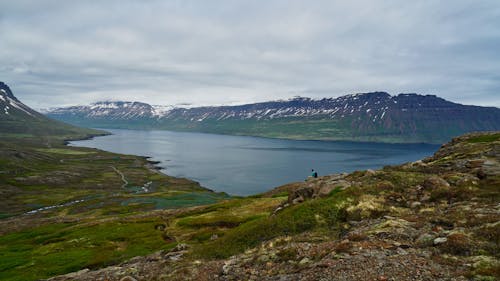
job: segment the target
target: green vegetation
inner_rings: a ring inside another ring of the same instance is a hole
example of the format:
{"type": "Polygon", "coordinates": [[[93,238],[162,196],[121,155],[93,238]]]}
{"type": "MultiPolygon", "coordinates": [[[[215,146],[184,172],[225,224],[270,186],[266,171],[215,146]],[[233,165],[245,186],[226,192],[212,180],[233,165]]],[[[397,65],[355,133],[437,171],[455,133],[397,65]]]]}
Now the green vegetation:
{"type": "MultiPolygon", "coordinates": [[[[457,228],[447,234],[447,241],[435,247],[433,253],[451,255],[455,260],[472,255],[479,257],[469,274],[474,277],[493,278],[498,275],[499,230],[498,216],[489,211],[498,204],[500,179],[496,152],[491,148],[500,141],[500,134],[475,135],[453,144],[453,149],[444,146],[435,156],[420,163],[386,167],[376,172],[358,171],[345,176],[340,182],[327,176],[312,181],[290,184],[264,194],[242,198],[230,197],[226,194],[212,192],[189,180],[170,177],[155,171],[144,157],[116,154],[94,149],[64,146],[64,139],[85,136],[84,131],[63,130],[53,136],[20,130],[22,126],[0,136],[0,238],[0,280],[35,280],[87,268],[93,269],[119,263],[130,258],[173,248],[179,243],[189,243],[190,249],[185,258],[186,263],[192,263],[193,259],[214,260],[239,254],[275,238],[314,235],[332,240],[349,237],[349,243],[336,243],[332,249],[339,253],[350,253],[350,243],[378,240],[375,236],[404,238],[408,231],[441,231],[445,228],[457,228]],[[297,204],[283,204],[300,188],[329,188],[319,196],[312,196],[297,204]],[[345,234],[357,226],[347,221],[370,221],[361,232],[345,234]]],[[[329,127],[329,123],[320,119],[283,123],[279,120],[246,125],[256,133],[272,137],[286,135],[301,138],[310,132],[315,139],[327,138],[333,130],[340,138],[350,137],[329,127]]],[[[296,260],[301,252],[291,246],[275,252],[280,261],[296,260]]],[[[240,122],[217,128],[219,133],[237,133],[240,122]]]]}
{"type": "Polygon", "coordinates": [[[339,224],[345,220],[345,210],[347,199],[344,194],[339,193],[335,196],[324,199],[308,201],[304,203],[284,210],[273,216],[263,216],[246,222],[233,229],[220,238],[214,241],[198,247],[194,252],[195,256],[206,258],[225,258],[256,246],[260,243],[279,236],[292,235],[315,229],[325,229],[331,231],[338,231],[339,224]]]}
{"type": "Polygon", "coordinates": [[[165,224],[164,220],[148,211],[206,205],[230,198],[227,194],[212,192],[189,180],[169,177],[151,168],[146,158],[129,155],[121,155],[93,149],[64,146],[62,136],[34,138],[9,134],[0,136],[0,193],[2,200],[0,207],[0,280],[35,280],[86,268],[96,268],[120,262],[135,256],[147,254],[175,246],[175,240],[170,240],[155,226],[165,224]],[[54,223],[63,221],[67,223],[54,223]]]}
{"type": "Polygon", "coordinates": [[[42,149],[37,149],[37,151],[44,152],[61,154],[76,155],[81,155],[93,153],[97,153],[93,151],[81,151],[73,149],[54,148],[40,148],[42,149]]]}
{"type": "Polygon", "coordinates": [[[162,222],[159,218],[148,218],[135,220],[129,219],[121,221],[105,222],[86,225],[72,223],[68,224],[51,224],[32,229],[0,236],[0,280],[35,280],[87,268],[96,268],[115,263],[135,256],[144,255],[160,249],[168,249],[175,246],[175,242],[165,242],[161,235],[161,231],[155,230],[155,225],[162,222]]]}
{"type": "Polygon", "coordinates": [[[470,143],[490,142],[492,142],[500,140],[500,133],[495,133],[497,134],[486,134],[472,137],[467,140],[470,143]]]}

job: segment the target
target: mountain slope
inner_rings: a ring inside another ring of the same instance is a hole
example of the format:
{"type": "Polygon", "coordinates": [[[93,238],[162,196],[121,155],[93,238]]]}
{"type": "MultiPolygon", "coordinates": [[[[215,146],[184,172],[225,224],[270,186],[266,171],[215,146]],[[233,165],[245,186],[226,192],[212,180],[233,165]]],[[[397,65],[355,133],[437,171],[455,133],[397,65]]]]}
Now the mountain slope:
{"type": "Polygon", "coordinates": [[[187,131],[297,139],[405,142],[418,142],[441,143],[452,137],[471,131],[500,130],[500,109],[493,107],[470,106],[453,103],[432,95],[402,94],[392,96],[384,92],[372,92],[318,100],[306,98],[297,98],[285,101],[275,101],[235,106],[226,106],[187,108],[161,108],[138,102],[103,102],[85,106],[52,109],[47,116],[79,125],[94,127],[148,129],[152,128],[187,131]]]}
{"type": "Polygon", "coordinates": [[[77,137],[91,135],[104,134],[100,131],[76,127],[56,120],[51,119],[41,114],[27,106],[17,99],[13,94],[10,88],[4,83],[0,81],[0,131],[4,136],[11,135],[40,136],[60,136],[77,137]]]}

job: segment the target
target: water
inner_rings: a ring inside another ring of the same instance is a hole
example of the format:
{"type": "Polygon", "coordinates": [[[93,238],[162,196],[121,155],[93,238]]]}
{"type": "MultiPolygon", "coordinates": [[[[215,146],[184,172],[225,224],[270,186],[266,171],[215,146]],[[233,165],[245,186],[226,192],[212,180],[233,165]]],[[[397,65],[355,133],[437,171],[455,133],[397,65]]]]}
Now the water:
{"type": "Polygon", "coordinates": [[[113,134],[88,140],[71,142],[72,145],[96,148],[117,153],[151,156],[153,160],[161,162],[160,166],[166,174],[177,177],[184,177],[200,182],[202,186],[234,195],[248,195],[263,192],[275,187],[291,182],[304,180],[310,174],[312,167],[321,175],[368,169],[377,169],[386,165],[399,164],[420,159],[433,154],[440,146],[427,144],[396,144],[284,140],[253,137],[162,131],[150,131],[105,129],[113,134]]]}

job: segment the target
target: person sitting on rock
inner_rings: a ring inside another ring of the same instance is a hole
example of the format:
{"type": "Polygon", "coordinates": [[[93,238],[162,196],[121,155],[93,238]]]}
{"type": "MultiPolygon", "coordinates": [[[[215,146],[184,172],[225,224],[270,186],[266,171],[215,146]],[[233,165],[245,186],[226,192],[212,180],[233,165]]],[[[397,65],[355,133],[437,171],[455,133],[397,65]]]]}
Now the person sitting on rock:
{"type": "Polygon", "coordinates": [[[310,171],[312,172],[311,175],[312,178],[317,178],[318,177],[318,173],[313,169],[310,171]]]}

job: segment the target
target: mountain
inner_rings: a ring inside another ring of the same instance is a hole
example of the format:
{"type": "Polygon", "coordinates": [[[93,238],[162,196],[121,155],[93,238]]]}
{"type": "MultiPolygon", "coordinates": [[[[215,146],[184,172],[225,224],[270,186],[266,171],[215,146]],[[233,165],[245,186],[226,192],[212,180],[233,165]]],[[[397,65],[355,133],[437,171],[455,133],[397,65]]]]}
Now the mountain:
{"type": "Polygon", "coordinates": [[[371,92],[317,100],[308,98],[298,97],[293,99],[232,106],[197,107],[193,108],[160,107],[138,102],[101,102],[86,106],[77,106],[52,109],[46,114],[53,118],[81,126],[111,128],[160,129],[242,135],[297,139],[402,142],[418,142],[441,143],[454,136],[473,131],[500,130],[500,109],[493,107],[485,107],[462,105],[445,100],[434,95],[402,94],[392,96],[384,92],[371,92]]]}
{"type": "Polygon", "coordinates": [[[16,98],[6,83],[0,82],[0,131],[3,136],[60,136],[77,137],[102,134],[103,132],[84,128],[80,128],[55,120],[49,118],[32,109],[16,98]]]}
{"type": "Polygon", "coordinates": [[[104,101],[85,106],[74,106],[62,108],[49,109],[45,114],[52,118],[80,126],[95,127],[118,128],[142,128],[147,129],[156,127],[157,119],[162,117],[172,107],[164,106],[152,106],[148,104],[140,102],[126,102],[120,101],[114,102],[108,101],[104,101]]]}

